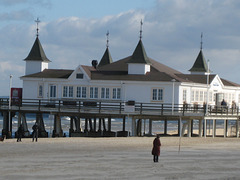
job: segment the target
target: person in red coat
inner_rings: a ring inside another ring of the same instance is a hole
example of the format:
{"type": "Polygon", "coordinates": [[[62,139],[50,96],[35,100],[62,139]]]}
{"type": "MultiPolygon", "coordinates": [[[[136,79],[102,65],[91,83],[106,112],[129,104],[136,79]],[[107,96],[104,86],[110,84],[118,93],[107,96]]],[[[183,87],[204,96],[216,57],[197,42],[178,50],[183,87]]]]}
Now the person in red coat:
{"type": "Polygon", "coordinates": [[[158,159],[160,155],[160,148],[161,144],[160,139],[160,135],[157,134],[157,135],[153,142],[153,146],[152,150],[153,160],[154,162],[158,162],[158,159]]]}

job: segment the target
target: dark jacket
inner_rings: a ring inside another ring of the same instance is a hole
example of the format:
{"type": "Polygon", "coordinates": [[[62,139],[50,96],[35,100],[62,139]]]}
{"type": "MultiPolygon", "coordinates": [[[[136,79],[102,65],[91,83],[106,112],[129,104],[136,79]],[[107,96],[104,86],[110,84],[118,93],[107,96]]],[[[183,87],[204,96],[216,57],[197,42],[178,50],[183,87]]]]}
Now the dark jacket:
{"type": "Polygon", "coordinates": [[[161,143],[159,138],[155,138],[153,142],[152,155],[155,155],[160,156],[160,149],[161,143]]]}

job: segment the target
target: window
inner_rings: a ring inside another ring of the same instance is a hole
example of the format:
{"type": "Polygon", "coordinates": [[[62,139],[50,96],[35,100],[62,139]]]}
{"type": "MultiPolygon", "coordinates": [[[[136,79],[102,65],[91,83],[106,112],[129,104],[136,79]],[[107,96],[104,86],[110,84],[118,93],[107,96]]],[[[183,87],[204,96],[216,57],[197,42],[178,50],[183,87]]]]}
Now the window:
{"type": "Polygon", "coordinates": [[[208,92],[204,91],[204,102],[207,102],[207,93],[208,92]]]}
{"type": "Polygon", "coordinates": [[[185,88],[183,91],[183,102],[186,102],[187,100],[187,90],[185,88]]]}
{"type": "Polygon", "coordinates": [[[191,101],[194,102],[195,98],[194,99],[195,95],[195,91],[193,89],[191,92],[191,101]]]}
{"type": "Polygon", "coordinates": [[[202,103],[203,100],[204,95],[203,97],[203,91],[200,91],[200,100],[202,103]]]}
{"type": "Polygon", "coordinates": [[[38,95],[39,97],[43,97],[43,85],[39,85],[38,91],[38,95]]]}
{"type": "Polygon", "coordinates": [[[162,101],[163,99],[163,89],[153,89],[152,94],[152,100],[157,101],[162,101]]]}
{"type": "Polygon", "coordinates": [[[110,95],[109,97],[109,88],[101,88],[101,98],[104,99],[109,99],[110,95]]]}
{"type": "Polygon", "coordinates": [[[90,98],[94,98],[97,99],[98,97],[98,88],[96,87],[90,87],[90,98]]]}
{"type": "Polygon", "coordinates": [[[212,102],[213,100],[213,92],[209,92],[209,102],[212,102]]]}
{"type": "Polygon", "coordinates": [[[199,91],[196,91],[195,94],[195,101],[199,101],[199,91]]]}
{"type": "Polygon", "coordinates": [[[50,85],[50,98],[56,98],[56,85],[50,85]]]}
{"type": "Polygon", "coordinates": [[[81,73],[77,73],[76,75],[76,79],[83,79],[83,74],[81,73]]]}
{"type": "Polygon", "coordinates": [[[86,87],[77,87],[76,97],[79,98],[86,98],[86,87]]]}
{"type": "Polygon", "coordinates": [[[63,97],[67,97],[68,92],[68,88],[69,87],[65,86],[63,88],[63,97]]]}
{"type": "Polygon", "coordinates": [[[119,88],[113,88],[112,100],[113,99],[120,99],[121,97],[121,89],[119,88]]]}
{"type": "Polygon", "coordinates": [[[73,86],[69,86],[69,92],[68,96],[71,97],[73,97],[73,86]]]}
{"type": "Polygon", "coordinates": [[[73,97],[73,86],[63,86],[63,97],[73,97]]]}

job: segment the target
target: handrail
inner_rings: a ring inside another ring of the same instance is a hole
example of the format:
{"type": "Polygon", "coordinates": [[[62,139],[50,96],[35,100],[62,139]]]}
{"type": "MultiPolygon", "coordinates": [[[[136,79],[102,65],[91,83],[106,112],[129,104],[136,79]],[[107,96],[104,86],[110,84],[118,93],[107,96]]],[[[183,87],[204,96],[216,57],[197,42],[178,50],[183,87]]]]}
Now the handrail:
{"type": "MultiPolygon", "coordinates": [[[[75,111],[79,113],[87,111],[95,113],[106,113],[110,111],[114,111],[116,113],[121,114],[125,114],[127,113],[123,110],[126,103],[127,102],[117,101],[89,100],[85,99],[86,100],[54,99],[21,99],[17,101],[13,99],[12,100],[10,109],[11,111],[16,110],[27,110],[46,111],[51,111],[55,110],[57,112],[64,112],[69,111],[67,112],[75,111]]],[[[181,115],[183,116],[187,114],[210,115],[239,115],[239,107],[231,108],[227,106],[217,106],[209,105],[207,110],[205,105],[187,104],[174,104],[173,107],[171,103],[149,103],[135,102],[133,106],[135,111],[131,113],[142,115],[143,114],[154,114],[163,115],[168,114],[177,115],[181,115]]],[[[0,98],[0,110],[9,110],[8,104],[10,99],[6,98],[0,98]]]]}

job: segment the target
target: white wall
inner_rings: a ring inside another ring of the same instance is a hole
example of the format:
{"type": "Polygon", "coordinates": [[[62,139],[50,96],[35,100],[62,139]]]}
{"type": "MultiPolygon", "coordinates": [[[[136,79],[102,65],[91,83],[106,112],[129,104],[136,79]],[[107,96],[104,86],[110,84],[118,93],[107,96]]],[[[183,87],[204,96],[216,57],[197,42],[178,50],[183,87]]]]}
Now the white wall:
{"type": "Polygon", "coordinates": [[[30,60],[26,61],[26,64],[25,75],[27,75],[40,72],[44,70],[44,69],[48,69],[48,63],[39,61],[28,61],[30,60]]]}

